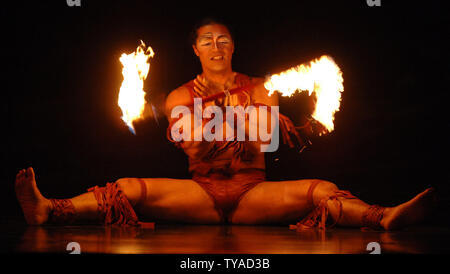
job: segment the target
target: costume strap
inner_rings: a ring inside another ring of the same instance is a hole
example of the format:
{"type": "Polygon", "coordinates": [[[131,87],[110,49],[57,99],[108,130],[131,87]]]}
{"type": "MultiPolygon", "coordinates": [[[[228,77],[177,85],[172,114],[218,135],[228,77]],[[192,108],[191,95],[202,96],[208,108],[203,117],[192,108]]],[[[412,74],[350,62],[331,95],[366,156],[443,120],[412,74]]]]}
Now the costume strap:
{"type": "Polygon", "coordinates": [[[76,211],[74,206],[71,200],[69,199],[50,199],[50,201],[52,205],[52,209],[49,216],[49,219],[48,223],[53,224],[70,224],[74,223],[76,211]]]}
{"type": "Polygon", "coordinates": [[[141,195],[139,200],[136,206],[137,209],[141,209],[143,206],[147,198],[147,188],[144,180],[140,178],[138,178],[139,184],[140,182],[141,190],[141,195]]]}
{"type": "Polygon", "coordinates": [[[383,212],[384,214],[385,207],[384,207],[377,205],[372,205],[363,213],[362,218],[362,230],[371,230],[369,229],[378,230],[383,230],[383,228],[380,223],[383,217],[383,212]]]}
{"type": "Polygon", "coordinates": [[[321,181],[320,180],[316,180],[312,182],[308,190],[307,195],[307,200],[308,204],[311,209],[314,209],[314,206],[313,193],[316,187],[321,181]]]}

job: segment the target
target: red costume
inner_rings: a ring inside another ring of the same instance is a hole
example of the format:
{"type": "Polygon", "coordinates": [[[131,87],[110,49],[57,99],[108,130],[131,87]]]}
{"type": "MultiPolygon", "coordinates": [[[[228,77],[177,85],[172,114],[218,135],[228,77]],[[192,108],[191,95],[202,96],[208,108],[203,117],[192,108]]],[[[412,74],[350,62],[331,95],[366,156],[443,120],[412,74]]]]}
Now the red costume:
{"type": "MultiPolygon", "coordinates": [[[[235,140],[236,141],[215,141],[213,146],[204,157],[197,159],[189,158],[189,169],[193,176],[193,180],[201,186],[209,195],[213,201],[216,209],[224,223],[231,223],[232,216],[238,205],[243,195],[259,183],[265,181],[265,170],[256,168],[242,168],[241,162],[250,162],[253,158],[253,153],[246,143],[235,140]],[[233,150],[233,158],[230,163],[224,164],[213,160],[228,150],[233,150]]],[[[244,91],[236,94],[238,104],[246,108],[250,103],[250,96],[248,92],[244,91]]],[[[243,74],[237,73],[235,77],[235,83],[240,87],[248,86],[251,82],[251,78],[243,74]]],[[[194,83],[192,79],[191,81],[183,85],[189,90],[193,102],[195,97],[203,97],[194,91],[194,83]]],[[[222,97],[215,102],[220,105],[222,97]]],[[[170,124],[168,130],[172,127],[170,124]]]]}

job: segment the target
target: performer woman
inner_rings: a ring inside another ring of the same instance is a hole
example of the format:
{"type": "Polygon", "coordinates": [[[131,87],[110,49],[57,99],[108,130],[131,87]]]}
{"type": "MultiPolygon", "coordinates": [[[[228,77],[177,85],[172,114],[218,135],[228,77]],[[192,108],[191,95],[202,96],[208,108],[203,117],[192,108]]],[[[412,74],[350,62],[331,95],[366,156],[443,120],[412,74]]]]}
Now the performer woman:
{"type": "MultiPolygon", "coordinates": [[[[355,227],[368,227],[376,229],[391,230],[399,229],[422,221],[432,203],[434,190],[427,189],[409,201],[393,207],[385,207],[367,204],[346,191],[341,190],[332,182],[314,179],[283,181],[266,181],[264,153],[260,151],[261,141],[204,141],[184,141],[176,143],[187,155],[192,179],[149,178],[122,178],[103,187],[92,187],[84,194],[68,199],[47,199],[39,191],[36,184],[34,171],[31,167],[22,170],[16,175],[15,190],[27,223],[31,225],[55,224],[91,223],[126,225],[139,225],[140,221],[166,221],[196,224],[286,224],[297,223],[298,228],[324,227],[334,223],[340,226],[355,227]],[[321,220],[322,212],[326,218],[321,220]]],[[[202,66],[202,73],[195,79],[172,91],[167,97],[165,110],[171,126],[177,121],[169,115],[174,107],[191,103],[194,97],[203,98],[215,93],[252,84],[257,86],[243,92],[205,103],[205,106],[214,105],[221,107],[240,105],[244,107],[251,105],[278,106],[277,95],[268,96],[260,79],[232,71],[232,59],[235,44],[228,26],[218,20],[206,19],[195,27],[192,36],[192,47],[202,66]]],[[[280,115],[280,122],[287,131],[295,134],[292,123],[286,116],[280,115]]]]}

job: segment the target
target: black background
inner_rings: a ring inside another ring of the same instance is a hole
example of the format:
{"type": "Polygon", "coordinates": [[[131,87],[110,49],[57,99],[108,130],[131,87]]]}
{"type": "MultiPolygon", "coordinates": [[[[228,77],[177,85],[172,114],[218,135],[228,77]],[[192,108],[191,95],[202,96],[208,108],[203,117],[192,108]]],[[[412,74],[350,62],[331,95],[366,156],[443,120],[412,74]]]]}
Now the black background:
{"type": "MultiPolygon", "coordinates": [[[[14,178],[19,169],[34,166],[38,185],[44,196],[57,198],[70,197],[83,193],[88,187],[105,184],[123,177],[156,177],[189,178],[186,156],[165,139],[166,119],[161,115],[158,125],[152,118],[136,124],[137,136],[132,135],[122,121],[117,98],[122,79],[119,55],[134,52],[141,39],[153,48],[155,53],[144,89],[148,94],[148,99],[156,104],[172,90],[201,72],[199,63],[188,43],[188,34],[195,22],[206,16],[219,16],[230,22],[235,31],[236,52],[233,58],[233,70],[255,76],[265,76],[327,54],[332,55],[343,72],[345,90],[340,110],[336,115],[334,133],[313,140],[313,147],[300,154],[283,146],[275,153],[267,154],[267,176],[272,180],[319,178],[332,181],[368,202],[391,206],[406,201],[429,186],[437,187],[440,198],[440,206],[434,222],[449,224],[448,130],[450,126],[447,102],[449,66],[447,48],[442,45],[448,30],[442,4],[438,1],[382,1],[382,7],[369,7],[365,1],[254,1],[179,2],[175,1],[81,1],[81,7],[68,7],[65,0],[36,1],[2,4],[2,50],[3,82],[1,106],[3,122],[2,162],[1,172],[3,216],[22,218],[14,193],[14,178]]],[[[285,100],[280,109],[292,107],[285,100]]]]}

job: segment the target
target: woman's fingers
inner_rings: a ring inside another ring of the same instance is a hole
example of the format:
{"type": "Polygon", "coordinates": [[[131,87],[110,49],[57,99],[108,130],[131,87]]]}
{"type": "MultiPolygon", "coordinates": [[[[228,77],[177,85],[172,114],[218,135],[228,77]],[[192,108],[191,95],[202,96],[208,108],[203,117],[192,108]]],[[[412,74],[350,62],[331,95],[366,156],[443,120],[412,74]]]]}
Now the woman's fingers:
{"type": "Polygon", "coordinates": [[[199,87],[200,88],[203,90],[205,90],[207,87],[206,80],[199,75],[198,75],[196,79],[195,78],[194,83],[196,83],[199,87]]]}
{"type": "Polygon", "coordinates": [[[203,97],[203,93],[195,86],[194,87],[194,91],[195,95],[199,97],[203,97]]]}
{"type": "Polygon", "coordinates": [[[203,97],[208,95],[208,87],[207,87],[205,79],[198,75],[194,81],[194,91],[196,92],[203,97]]]}
{"type": "Polygon", "coordinates": [[[194,88],[197,88],[199,90],[204,91],[206,88],[200,83],[199,82],[196,78],[194,81],[194,88]]]}

